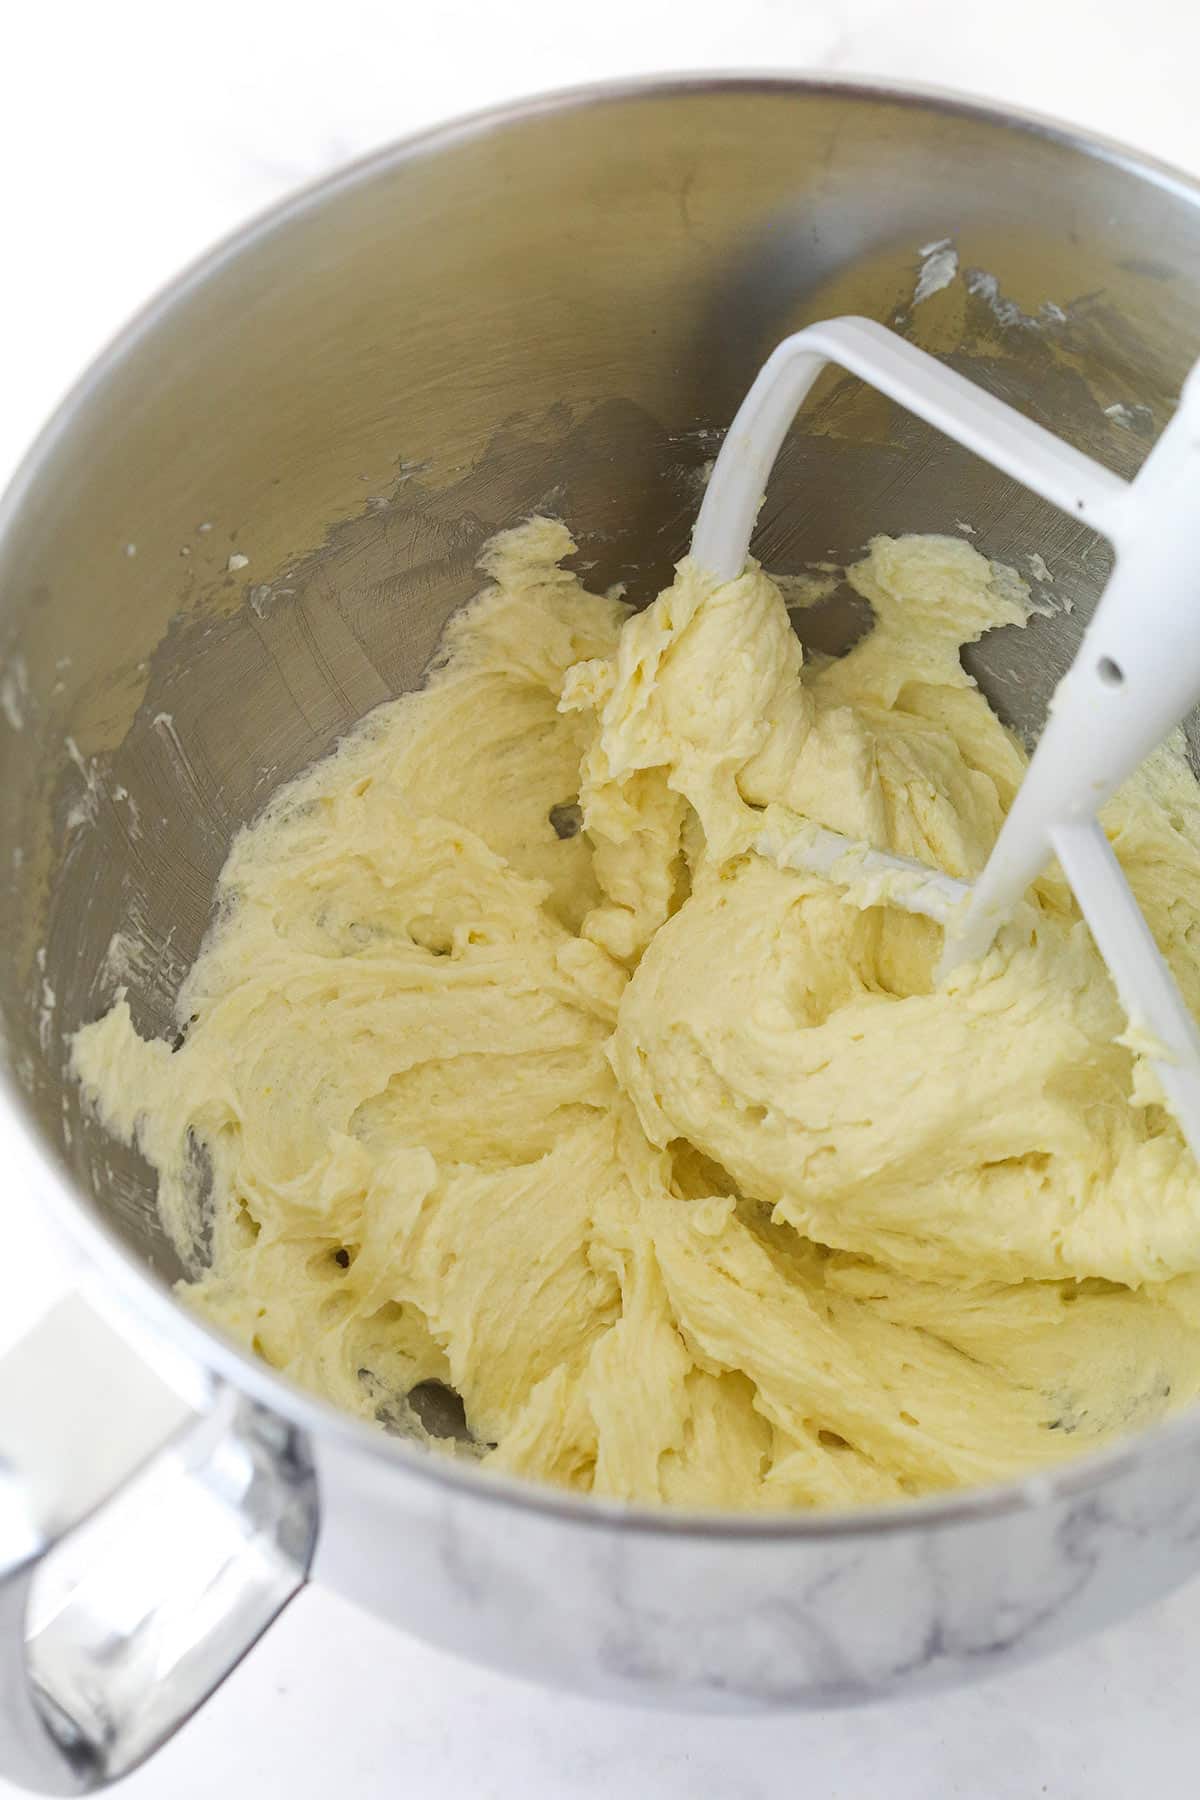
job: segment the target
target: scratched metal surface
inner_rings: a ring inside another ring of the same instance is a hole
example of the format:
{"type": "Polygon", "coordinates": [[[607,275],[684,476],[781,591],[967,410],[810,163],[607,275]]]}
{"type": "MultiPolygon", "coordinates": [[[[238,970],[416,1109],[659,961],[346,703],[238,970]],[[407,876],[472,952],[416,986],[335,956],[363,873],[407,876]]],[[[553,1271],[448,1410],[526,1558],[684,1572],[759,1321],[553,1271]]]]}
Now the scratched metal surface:
{"type": "MultiPolygon", "coordinates": [[[[712,83],[529,111],[489,130],[458,130],[325,187],[192,276],[100,372],[38,461],[0,546],[0,645],[7,659],[0,736],[0,864],[11,932],[4,998],[10,1056],[50,1144],[123,1235],[168,1279],[178,1270],[157,1226],[146,1168],[82,1116],[64,1069],[65,1037],[125,985],[143,1030],[171,1030],[174,993],[210,919],[213,885],[233,834],[276,786],[321,754],[369,707],[417,683],[449,612],[476,591],[475,557],[488,534],[541,507],[567,518],[597,587],[620,579],[644,602],[685,550],[705,465],[753,372],[778,337],[815,318],[854,310],[890,323],[1124,474],[1134,472],[1200,345],[1200,204],[1188,185],[975,112],[843,89],[712,83]],[[957,263],[947,286],[914,302],[928,246],[949,238],[957,263]]],[[[754,550],[785,575],[852,559],[873,531],[972,529],[975,546],[1030,573],[1030,555],[1044,558],[1049,616],[984,641],[969,664],[1007,720],[1032,737],[1104,578],[1105,545],[848,379],[828,377],[789,440],[770,485],[754,550]]],[[[814,644],[834,649],[864,623],[844,592],[797,619],[814,644]]]]}

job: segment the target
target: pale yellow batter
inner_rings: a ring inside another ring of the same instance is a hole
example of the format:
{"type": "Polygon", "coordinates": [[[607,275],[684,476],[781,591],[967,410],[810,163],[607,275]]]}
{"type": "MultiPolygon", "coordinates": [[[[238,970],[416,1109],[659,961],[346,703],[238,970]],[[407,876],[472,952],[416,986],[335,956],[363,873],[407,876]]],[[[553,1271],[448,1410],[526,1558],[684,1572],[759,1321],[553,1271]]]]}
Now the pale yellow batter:
{"type": "MultiPolygon", "coordinates": [[[[337,752],[283,792],[234,846],[222,878],[223,914],[178,1000],[183,1047],[138,1038],[123,1000],[75,1040],[77,1072],[115,1133],[137,1140],[159,1174],[162,1213],[185,1258],[199,1261],[206,1161],[213,1195],[213,1261],[183,1291],[191,1304],[295,1379],[365,1417],[415,1426],[405,1395],[431,1379],[456,1388],[486,1465],[621,1499],[736,1508],[842,1506],[982,1482],[1073,1454],[1189,1401],[1200,1384],[1200,1176],[1127,1033],[1111,984],[1063,883],[1048,875],[981,966],[935,988],[936,926],[762,859],[747,847],[768,823],[793,830],[806,818],[967,877],[981,868],[1026,760],[960,667],[959,646],[1029,611],[1023,583],[957,539],[877,539],[849,579],[875,610],[875,630],[841,661],[805,666],[779,590],[760,570],[713,589],[689,566],[644,614],[590,594],[559,564],[574,546],[562,524],[537,519],[488,546],[489,588],[451,626],[427,689],[375,711],[337,752]]],[[[1200,795],[1176,747],[1158,755],[1106,815],[1122,864],[1193,1009],[1200,1012],[1200,795]]]]}

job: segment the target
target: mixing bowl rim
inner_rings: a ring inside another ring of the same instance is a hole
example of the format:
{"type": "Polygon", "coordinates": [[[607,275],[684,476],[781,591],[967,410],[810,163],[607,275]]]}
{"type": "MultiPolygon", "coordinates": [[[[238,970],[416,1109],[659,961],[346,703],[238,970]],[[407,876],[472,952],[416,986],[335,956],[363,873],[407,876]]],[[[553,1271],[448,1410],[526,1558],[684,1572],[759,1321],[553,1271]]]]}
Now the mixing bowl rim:
{"type": "MultiPolygon", "coordinates": [[[[973,1523],[1092,1493],[1148,1455],[1200,1437],[1200,1412],[1195,1408],[1058,1468],[951,1493],[846,1511],[735,1513],[630,1505],[481,1470],[474,1463],[431,1454],[309,1394],[187,1310],[118,1236],[39,1136],[7,1063],[0,1074],[0,1134],[20,1148],[53,1215],[91,1265],[152,1328],[173,1342],[201,1367],[315,1438],[332,1438],[358,1455],[409,1478],[437,1483],[450,1501],[486,1500],[502,1511],[529,1511],[560,1522],[662,1536],[723,1541],[820,1540],[908,1533],[973,1523]]],[[[552,90],[488,107],[427,127],[371,151],[257,213],[198,257],[153,296],[97,355],[66,393],[32,443],[0,498],[0,558],[26,501],[77,418],[154,330],[225,269],[306,214],[404,165],[541,118],[601,106],[716,96],[822,98],[908,107],[1048,139],[1091,160],[1111,164],[1200,208],[1200,181],[1156,158],[1107,137],[1035,112],[990,103],[933,86],[865,79],[824,79],[814,74],[741,71],[661,73],[552,90]]]]}

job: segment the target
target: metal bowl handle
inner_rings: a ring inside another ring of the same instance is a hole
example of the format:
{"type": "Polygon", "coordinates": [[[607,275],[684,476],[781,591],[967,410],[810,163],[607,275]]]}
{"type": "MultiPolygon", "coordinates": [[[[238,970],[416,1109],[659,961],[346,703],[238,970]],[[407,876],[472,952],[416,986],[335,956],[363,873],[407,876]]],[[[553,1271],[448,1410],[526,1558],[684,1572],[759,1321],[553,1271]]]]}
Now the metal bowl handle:
{"type": "Polygon", "coordinates": [[[199,1409],[183,1400],[78,1293],[60,1302],[0,1363],[0,1774],[36,1793],[85,1794],[121,1778],[173,1734],[220,1683],[306,1580],[317,1530],[316,1483],[303,1437],[291,1427],[226,1386],[211,1387],[199,1409]]]}

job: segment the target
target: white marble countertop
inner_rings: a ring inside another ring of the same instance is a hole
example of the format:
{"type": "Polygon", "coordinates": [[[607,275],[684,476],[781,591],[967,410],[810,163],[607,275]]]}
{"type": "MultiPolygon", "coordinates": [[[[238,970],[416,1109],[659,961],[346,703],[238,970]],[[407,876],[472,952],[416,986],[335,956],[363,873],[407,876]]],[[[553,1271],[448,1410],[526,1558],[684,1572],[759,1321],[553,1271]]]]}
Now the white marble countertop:
{"type": "MultiPolygon", "coordinates": [[[[953,0],[695,0],[611,0],[586,10],[556,1],[441,0],[425,7],[367,0],[307,9],[291,0],[212,0],[189,10],[138,0],[88,7],[60,3],[19,9],[6,23],[7,96],[0,117],[7,269],[0,285],[0,480],[78,369],[148,293],[233,224],[337,163],[428,122],[522,92],[653,69],[729,67],[821,70],[936,83],[1051,113],[1099,129],[1200,173],[1200,121],[1194,104],[1200,13],[1176,0],[1015,0],[984,10],[953,0]]],[[[440,1800],[591,1800],[618,1795],[650,1800],[749,1800],[801,1791],[817,1800],[877,1793],[889,1800],[1123,1799],[1138,1790],[1164,1800],[1195,1793],[1200,1582],[1123,1627],[1034,1669],[937,1700],[767,1722],[677,1717],[612,1709],[543,1692],[466,1667],[388,1630],[324,1591],[306,1590],[212,1703],[124,1791],[134,1800],[210,1800],[210,1796],[438,1796],[440,1800]]],[[[63,1254],[6,1191],[0,1282],[0,1348],[64,1285],[63,1254]]]]}

